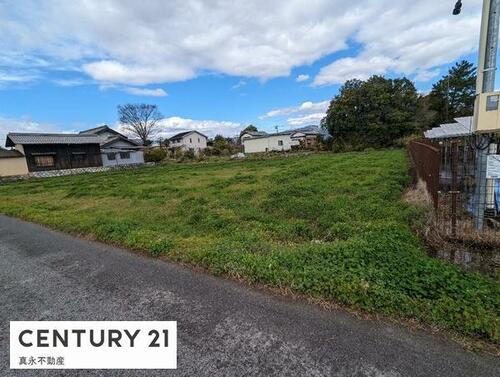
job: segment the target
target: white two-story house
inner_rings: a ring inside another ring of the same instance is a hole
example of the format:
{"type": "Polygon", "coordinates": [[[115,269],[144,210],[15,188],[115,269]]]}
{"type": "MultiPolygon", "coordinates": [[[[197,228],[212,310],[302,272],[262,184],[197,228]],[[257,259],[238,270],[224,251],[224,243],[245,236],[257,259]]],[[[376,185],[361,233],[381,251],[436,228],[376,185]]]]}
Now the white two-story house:
{"type": "Polygon", "coordinates": [[[207,148],[208,137],[197,131],[188,131],[186,132],[179,133],[169,138],[170,145],[168,146],[171,148],[180,148],[184,150],[192,150],[193,152],[197,152],[202,151],[207,148]]]}

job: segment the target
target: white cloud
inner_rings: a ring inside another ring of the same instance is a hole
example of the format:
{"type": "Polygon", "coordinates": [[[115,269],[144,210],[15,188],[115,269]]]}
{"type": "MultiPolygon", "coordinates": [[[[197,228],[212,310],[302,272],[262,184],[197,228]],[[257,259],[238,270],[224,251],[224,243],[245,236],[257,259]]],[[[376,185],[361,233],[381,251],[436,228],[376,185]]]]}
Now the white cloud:
{"type": "Polygon", "coordinates": [[[268,118],[277,118],[284,121],[291,126],[312,125],[318,125],[325,116],[330,103],[327,99],[326,101],[317,102],[307,101],[299,105],[271,110],[258,119],[264,120],[268,118]]]}
{"type": "Polygon", "coordinates": [[[86,81],[78,78],[74,78],[76,79],[57,79],[52,81],[57,85],[64,87],[71,87],[83,85],[87,83],[86,81]]]}
{"type": "Polygon", "coordinates": [[[307,101],[297,106],[288,107],[284,108],[274,109],[268,112],[264,115],[258,118],[262,120],[267,118],[284,116],[292,114],[304,113],[325,112],[329,105],[329,101],[324,101],[313,103],[315,102],[307,101]]]}
{"type": "MultiPolygon", "coordinates": [[[[158,134],[155,137],[167,138],[172,136],[177,133],[194,130],[198,131],[209,137],[213,137],[218,134],[229,137],[237,135],[243,127],[243,125],[239,123],[230,121],[204,120],[197,120],[175,116],[173,116],[162,120],[159,124],[160,130],[158,134]]],[[[122,126],[118,125],[117,127],[120,132],[125,132],[122,126]]]]}
{"type": "Polygon", "coordinates": [[[310,77],[309,75],[305,74],[301,74],[297,76],[296,81],[299,82],[307,81],[310,77]]]}
{"type": "Polygon", "coordinates": [[[244,80],[239,80],[239,82],[232,86],[231,89],[233,90],[238,89],[246,85],[248,83],[244,80]]]}
{"type": "Polygon", "coordinates": [[[352,78],[365,79],[374,74],[394,73],[408,75],[416,74],[415,80],[427,81],[439,74],[434,68],[450,62],[460,57],[471,53],[477,49],[479,31],[481,0],[471,0],[460,17],[452,17],[449,2],[436,2],[432,0],[406,1],[381,0],[369,10],[376,16],[354,33],[353,40],[363,46],[360,53],[354,57],[342,58],[322,68],[312,84],[318,86],[322,85],[341,84],[352,78]]]}
{"type": "Polygon", "coordinates": [[[438,69],[434,69],[436,70],[422,70],[417,72],[414,79],[418,82],[426,82],[440,75],[440,70],[438,69]]]}
{"type": "Polygon", "coordinates": [[[167,94],[164,90],[160,88],[152,89],[145,88],[129,87],[125,87],[123,90],[128,93],[131,94],[139,96],[163,97],[167,96],[167,94]]]}
{"type": "Polygon", "coordinates": [[[10,132],[63,132],[56,126],[52,124],[35,122],[31,118],[27,117],[23,117],[19,119],[0,117],[0,146],[4,147],[5,143],[6,135],[10,132]]]}
{"type": "MultiPolygon", "coordinates": [[[[294,67],[310,64],[325,56],[346,49],[352,40],[361,51],[324,67],[314,79],[314,86],[341,83],[353,77],[366,77],[374,73],[400,73],[410,75],[432,71],[437,67],[477,50],[481,0],[468,0],[460,17],[450,16],[453,3],[433,0],[361,0],[354,2],[350,0],[292,0],[280,3],[264,0],[241,2],[222,0],[216,2],[175,0],[166,1],[102,0],[71,1],[55,0],[9,0],[0,2],[0,45],[2,52],[1,63],[24,70],[36,69],[38,73],[50,69],[80,70],[99,82],[127,85],[141,85],[186,80],[208,72],[244,77],[256,77],[263,80],[288,75],[294,67]]],[[[26,75],[19,73],[14,77],[35,78],[36,74],[26,75]]]]}
{"type": "Polygon", "coordinates": [[[318,125],[322,119],[327,115],[323,112],[324,113],[315,113],[297,117],[294,117],[287,119],[287,123],[292,126],[311,125],[318,125]]]}

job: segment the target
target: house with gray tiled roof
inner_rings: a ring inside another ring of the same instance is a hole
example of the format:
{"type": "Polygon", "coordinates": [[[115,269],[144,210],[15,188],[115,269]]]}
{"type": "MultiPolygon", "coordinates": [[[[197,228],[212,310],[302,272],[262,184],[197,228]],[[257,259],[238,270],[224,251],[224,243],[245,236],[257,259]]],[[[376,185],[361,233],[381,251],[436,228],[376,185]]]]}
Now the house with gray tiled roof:
{"type": "MultiPolygon", "coordinates": [[[[2,155],[17,154],[17,158],[24,159],[27,169],[18,169],[17,174],[7,174],[10,175],[22,175],[31,172],[79,168],[94,167],[102,166],[100,147],[100,139],[94,135],[89,135],[58,133],[17,133],[13,132],[7,134],[5,147],[13,148],[2,155]]],[[[14,160],[6,161],[12,169],[14,165],[14,160]]]]}
{"type": "Polygon", "coordinates": [[[144,147],[134,140],[127,137],[119,132],[112,129],[106,125],[82,131],[78,134],[96,136],[100,139],[101,155],[103,166],[129,165],[136,164],[144,164],[144,156],[143,151],[144,147]]]}

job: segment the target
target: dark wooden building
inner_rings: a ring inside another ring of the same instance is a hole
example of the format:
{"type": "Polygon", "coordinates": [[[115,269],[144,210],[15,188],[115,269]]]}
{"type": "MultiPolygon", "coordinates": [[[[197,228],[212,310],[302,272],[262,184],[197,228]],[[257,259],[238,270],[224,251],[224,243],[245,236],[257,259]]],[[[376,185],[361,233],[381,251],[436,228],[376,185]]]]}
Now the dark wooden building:
{"type": "Polygon", "coordinates": [[[6,147],[13,147],[25,156],[29,172],[68,169],[102,166],[100,146],[100,139],[94,135],[70,134],[50,134],[28,133],[8,133],[6,140],[6,147]]]}

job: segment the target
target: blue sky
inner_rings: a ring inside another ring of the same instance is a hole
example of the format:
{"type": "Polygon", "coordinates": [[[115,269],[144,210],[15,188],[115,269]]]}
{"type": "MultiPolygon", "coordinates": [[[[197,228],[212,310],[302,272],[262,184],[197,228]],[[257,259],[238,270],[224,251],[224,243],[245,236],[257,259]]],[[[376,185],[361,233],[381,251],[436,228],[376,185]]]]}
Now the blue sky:
{"type": "Polygon", "coordinates": [[[8,131],[59,132],[76,131],[105,123],[117,128],[116,108],[120,103],[156,103],[166,119],[162,124],[164,136],[190,129],[197,129],[212,136],[218,133],[233,135],[250,122],[265,130],[272,130],[275,124],[287,128],[319,123],[329,100],[337,93],[341,83],[350,78],[364,79],[374,73],[394,77],[405,75],[414,80],[419,90],[426,91],[456,61],[464,58],[476,63],[481,0],[464,1],[463,14],[457,18],[450,15],[455,1],[441,2],[426,0],[361,0],[355,3],[344,0],[292,0],[282,4],[258,0],[241,3],[223,0],[213,1],[178,0],[141,3],[130,0],[93,0],[68,2],[60,0],[3,0],[0,6],[0,143],[8,131]]]}

